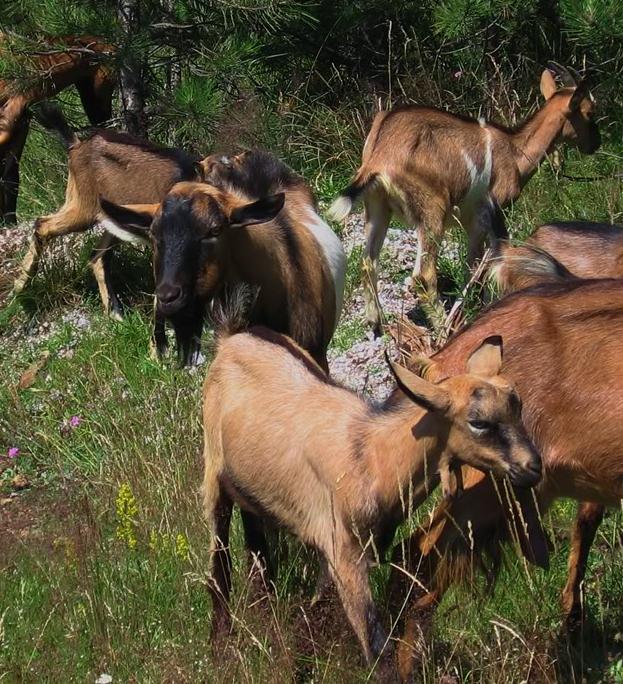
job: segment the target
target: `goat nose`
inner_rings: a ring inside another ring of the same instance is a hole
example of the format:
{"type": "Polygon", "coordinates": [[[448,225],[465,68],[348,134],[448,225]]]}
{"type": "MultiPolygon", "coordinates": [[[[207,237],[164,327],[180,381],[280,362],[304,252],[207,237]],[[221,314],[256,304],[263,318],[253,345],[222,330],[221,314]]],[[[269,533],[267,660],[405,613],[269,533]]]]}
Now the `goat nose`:
{"type": "Polygon", "coordinates": [[[182,293],[182,289],[178,286],[167,284],[165,284],[158,287],[156,291],[157,297],[160,303],[165,305],[169,305],[177,301],[181,297],[182,293]]]}

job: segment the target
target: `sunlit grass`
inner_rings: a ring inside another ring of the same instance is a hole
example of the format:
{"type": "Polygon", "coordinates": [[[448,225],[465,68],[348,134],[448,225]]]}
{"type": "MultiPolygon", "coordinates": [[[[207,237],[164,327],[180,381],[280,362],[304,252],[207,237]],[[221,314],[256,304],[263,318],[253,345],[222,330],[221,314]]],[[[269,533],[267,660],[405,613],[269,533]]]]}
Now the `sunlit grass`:
{"type": "MultiPolygon", "coordinates": [[[[173,360],[160,365],[149,358],[151,290],[148,255],[126,248],[113,266],[119,291],[130,312],[121,324],[104,317],[86,265],[92,240],[47,260],[21,305],[0,314],[0,453],[17,446],[21,454],[0,473],[0,500],[12,492],[11,479],[21,472],[31,487],[0,508],[0,520],[19,527],[24,534],[0,550],[0,681],[91,681],[106,672],[117,681],[286,681],[296,669],[313,669],[313,681],[340,682],[365,681],[356,643],[341,612],[306,641],[308,600],[313,591],[316,568],[314,555],[292,543],[284,544],[275,595],[259,602],[248,579],[241,527],[236,517],[233,530],[235,631],[229,651],[212,654],[209,634],[211,607],[207,592],[208,542],[199,499],[202,442],[200,417],[202,370],[178,370],[173,360]],[[47,350],[51,357],[30,389],[17,390],[19,377],[47,350]],[[77,308],[89,327],[79,330],[68,313],[77,308]],[[30,511],[31,520],[13,519],[12,509],[30,511]],[[41,338],[21,338],[49,323],[41,338]]],[[[451,590],[442,602],[434,624],[432,652],[422,674],[431,683],[447,672],[462,682],[569,681],[622,681],[623,549],[620,536],[621,512],[609,515],[596,540],[585,585],[589,621],[584,634],[576,643],[560,638],[559,594],[566,578],[567,531],[574,515],[574,505],[564,501],[556,506],[546,524],[554,546],[549,573],[529,568],[509,550],[493,597],[483,596],[484,582],[451,590]]],[[[610,145],[608,152],[589,159],[569,152],[563,173],[597,179],[580,182],[559,177],[545,164],[507,214],[510,232],[521,237],[541,223],[553,219],[621,220],[620,179],[611,179],[619,167],[618,147],[610,145]]],[[[321,143],[322,111],[305,139],[293,116],[288,125],[291,160],[326,200],[335,194],[356,167],[359,150],[354,147],[357,118],[326,118],[330,141],[321,143]],[[331,159],[328,150],[346,144],[346,152],[331,159]]],[[[29,218],[57,207],[62,197],[62,150],[49,147],[50,164],[34,162],[43,138],[34,137],[28,153],[21,209],[29,218]]],[[[450,296],[459,293],[469,275],[452,244],[439,263],[450,296]]],[[[347,349],[367,332],[362,317],[342,324],[332,344],[338,352],[347,349]]],[[[349,260],[346,294],[349,299],[361,281],[361,249],[355,249],[349,260]]],[[[373,589],[383,607],[388,568],[373,571],[373,589]]],[[[434,499],[420,509],[406,527],[412,530],[433,505],[434,499]]],[[[466,305],[470,317],[480,309],[477,298],[466,305]]],[[[405,274],[399,270],[391,275],[399,281],[405,274]]],[[[382,269],[393,266],[383,256],[382,269]]]]}

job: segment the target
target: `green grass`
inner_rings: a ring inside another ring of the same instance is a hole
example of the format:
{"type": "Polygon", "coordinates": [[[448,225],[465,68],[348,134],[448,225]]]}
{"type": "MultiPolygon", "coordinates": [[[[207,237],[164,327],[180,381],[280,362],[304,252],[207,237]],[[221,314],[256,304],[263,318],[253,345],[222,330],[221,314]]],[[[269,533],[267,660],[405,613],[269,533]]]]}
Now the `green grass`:
{"type": "MultiPolygon", "coordinates": [[[[154,681],[265,681],[275,667],[292,667],[291,652],[302,606],[313,587],[313,559],[292,544],[280,574],[277,593],[270,606],[254,606],[247,579],[239,523],[234,529],[235,605],[241,628],[226,666],[210,657],[209,630],[210,605],[205,586],[207,575],[207,533],[201,517],[198,493],[201,471],[200,391],[202,374],[157,364],[148,359],[149,320],[137,313],[120,324],[111,324],[94,306],[87,309],[93,326],[77,340],[71,327],[63,325],[45,342],[24,354],[1,352],[0,371],[8,386],[0,401],[0,437],[2,444],[19,446],[22,451],[13,470],[0,475],[0,486],[6,495],[16,469],[32,480],[32,490],[21,495],[23,506],[32,506],[33,516],[45,516],[2,562],[0,602],[3,608],[0,636],[0,671],[8,681],[61,681],[70,672],[76,681],[90,680],[105,671],[117,680],[154,681]],[[46,348],[52,357],[31,390],[15,391],[16,378],[46,348]],[[72,415],[82,418],[77,428],[65,427],[72,415]],[[63,357],[62,350],[72,347],[72,358],[63,357]]],[[[552,652],[559,623],[558,596],[565,577],[566,528],[573,510],[568,504],[555,509],[549,531],[558,544],[550,572],[530,571],[510,552],[493,600],[486,600],[465,588],[452,591],[443,602],[435,627],[434,658],[427,665],[430,678],[437,671],[458,671],[461,681],[514,681],[527,672],[531,658],[552,652]]],[[[621,514],[611,516],[599,533],[587,583],[592,630],[585,644],[584,660],[602,674],[623,654],[614,637],[623,619],[623,553],[617,534],[621,514]]],[[[336,635],[320,646],[313,662],[326,675],[323,681],[360,681],[355,641],[336,622],[336,635]]],[[[374,581],[377,594],[382,601],[384,572],[376,571],[374,581]]],[[[563,654],[563,662],[548,669],[553,674],[573,661],[563,654]]],[[[426,505],[411,525],[424,518],[426,505]]]]}
{"type": "MultiPolygon", "coordinates": [[[[118,682],[285,681],[296,665],[314,667],[314,682],[364,682],[356,644],[340,612],[314,635],[313,644],[299,648],[307,626],[302,612],[313,589],[315,566],[313,555],[292,543],[282,544],[282,561],[275,597],[257,602],[248,579],[239,520],[234,521],[234,602],[237,628],[228,651],[212,657],[209,634],[211,606],[207,595],[208,541],[199,500],[202,443],[200,419],[202,373],[177,369],[172,361],[161,365],[149,359],[149,265],[146,256],[128,247],[115,262],[115,273],[125,302],[135,310],[120,324],[103,317],[86,265],[90,244],[87,240],[78,252],[47,261],[20,306],[2,313],[0,356],[0,454],[13,445],[22,449],[18,459],[0,471],[0,500],[9,494],[15,474],[24,474],[32,486],[0,509],[1,526],[19,531],[18,541],[0,536],[0,682],[91,681],[106,671],[118,682]],[[30,389],[17,390],[18,378],[47,349],[51,358],[30,389]],[[25,345],[15,330],[33,329],[51,323],[51,336],[25,345]],[[62,316],[79,305],[91,327],[80,334],[62,316]],[[77,428],[68,424],[73,415],[81,418],[77,428]]],[[[436,682],[443,673],[454,674],[460,682],[570,681],[623,682],[623,546],[620,539],[621,513],[612,513],[601,528],[591,557],[586,586],[589,618],[583,638],[573,643],[560,638],[559,594],[566,578],[567,533],[575,507],[566,501],[555,506],[547,525],[555,545],[550,572],[528,569],[510,550],[493,597],[485,597],[473,587],[456,588],[446,595],[435,620],[431,656],[422,673],[425,681],[436,682]]],[[[606,177],[589,183],[560,178],[545,164],[507,214],[510,231],[521,237],[543,221],[576,217],[619,221],[623,212],[619,179],[609,180],[620,166],[620,148],[609,142],[604,153],[588,159],[569,152],[563,171],[569,175],[606,177]]],[[[62,152],[36,135],[29,141],[20,209],[30,218],[57,207],[62,195],[62,152]]],[[[352,130],[331,119],[331,145],[300,148],[296,157],[325,200],[336,192],[356,164],[356,155],[345,137],[348,152],[333,160],[327,152],[352,130]]],[[[362,319],[341,324],[332,345],[344,351],[366,333],[362,319]]],[[[464,268],[446,256],[439,262],[442,275],[458,293],[467,275],[464,268]]],[[[346,296],[351,297],[361,278],[359,249],[349,259],[346,296]]],[[[373,572],[374,592],[383,606],[387,567],[373,572]]],[[[434,496],[406,527],[413,529],[434,503],[434,496]]],[[[312,122],[314,131],[322,125],[321,113],[312,122]]],[[[477,301],[469,303],[470,314],[477,312],[477,301]]]]}

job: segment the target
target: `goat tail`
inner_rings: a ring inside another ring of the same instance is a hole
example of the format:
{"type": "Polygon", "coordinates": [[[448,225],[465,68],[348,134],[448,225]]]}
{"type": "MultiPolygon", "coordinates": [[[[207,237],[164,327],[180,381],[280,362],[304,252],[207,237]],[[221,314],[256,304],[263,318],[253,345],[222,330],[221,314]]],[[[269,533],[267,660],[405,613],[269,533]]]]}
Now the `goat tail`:
{"type": "Polygon", "coordinates": [[[221,295],[213,300],[210,315],[214,328],[217,340],[225,339],[246,329],[249,324],[249,314],[256,301],[259,292],[259,288],[244,284],[237,284],[224,290],[221,295]]]}
{"type": "Polygon", "coordinates": [[[68,150],[80,141],[75,131],[71,128],[59,107],[57,105],[47,102],[43,102],[37,108],[35,115],[36,120],[47,130],[56,134],[68,150]]]}
{"type": "Polygon", "coordinates": [[[353,206],[360,197],[375,180],[377,174],[366,174],[361,168],[354,180],[348,187],[344,189],[331,205],[326,214],[333,220],[340,221],[345,219],[352,210],[353,206]]]}
{"type": "Polygon", "coordinates": [[[534,245],[526,244],[514,246],[507,240],[500,240],[495,243],[493,252],[492,263],[489,273],[501,292],[505,294],[532,286],[548,283],[559,283],[577,280],[579,278],[547,251],[534,245]]]}

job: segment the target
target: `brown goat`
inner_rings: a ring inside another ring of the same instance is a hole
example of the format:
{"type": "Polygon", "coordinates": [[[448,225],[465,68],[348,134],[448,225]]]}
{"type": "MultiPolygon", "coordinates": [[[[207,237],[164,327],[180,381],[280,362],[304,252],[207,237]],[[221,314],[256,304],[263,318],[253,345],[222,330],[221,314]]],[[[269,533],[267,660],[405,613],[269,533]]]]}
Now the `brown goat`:
{"type": "Polygon", "coordinates": [[[413,277],[414,281],[423,283],[436,320],[443,312],[437,290],[436,257],[444,229],[455,218],[454,208],[458,207],[461,222],[469,236],[469,259],[470,265],[481,255],[483,236],[478,217],[479,209],[489,196],[503,208],[518,196],[545,156],[561,141],[573,142],[585,153],[593,153],[600,145],[599,130],[594,122],[595,104],[585,81],[578,84],[567,71],[558,68],[567,86],[558,90],[551,72],[545,69],[541,78],[541,91],[546,100],[543,107],[516,129],[510,129],[488,122],[455,115],[440,110],[417,106],[406,106],[379,113],[374,120],[363,150],[362,163],[353,182],[332,205],[330,212],[337,221],[345,218],[358,198],[364,196],[366,241],[364,255],[366,318],[378,330],[381,323],[376,288],[378,259],[392,214],[418,230],[418,252],[413,277]]]}
{"type": "Polygon", "coordinates": [[[164,318],[174,325],[181,362],[190,364],[197,358],[206,307],[226,294],[227,289],[244,283],[260,289],[248,315],[251,324],[259,324],[289,335],[327,370],[326,351],[338,321],[342,304],[346,259],[340,240],[317,213],[314,197],[305,181],[271,153],[255,150],[232,157],[209,157],[201,163],[206,183],[177,183],[160,204],[134,210],[101,201],[108,218],[104,226],[126,240],[138,237],[154,244],[153,261],[156,286],[156,322],[154,334],[157,351],[165,351],[164,318]]]}
{"type": "MultiPolygon", "coordinates": [[[[195,179],[200,171],[196,166],[199,159],[178,149],[164,148],[119,132],[98,128],[81,141],[68,126],[59,110],[48,106],[38,115],[43,124],[60,135],[68,150],[69,171],[64,205],[58,212],[38,218],[35,223],[33,236],[13,288],[14,294],[19,294],[35,275],[44,247],[54,238],[71,233],[87,231],[97,223],[101,213],[100,195],[120,203],[142,204],[159,201],[177,181],[195,179]]],[[[116,318],[121,318],[121,306],[111,286],[108,268],[112,248],[118,240],[111,234],[105,233],[91,255],[90,263],[97,282],[104,310],[116,318]]]]}
{"type": "Polygon", "coordinates": [[[615,224],[572,221],[547,224],[539,227],[523,245],[513,246],[502,240],[496,247],[491,269],[491,273],[502,292],[506,293],[548,281],[555,281],[576,278],[623,278],[623,227],[615,224]]]}
{"type": "Polygon", "coordinates": [[[47,38],[41,47],[41,52],[30,52],[24,60],[30,69],[35,69],[40,75],[25,88],[20,90],[8,79],[0,80],[0,216],[7,222],[14,222],[19,185],[19,163],[28,133],[30,121],[29,107],[34,103],[51,97],[71,85],[75,85],[88,118],[93,125],[101,125],[111,117],[111,103],[116,80],[115,70],[109,64],[116,51],[114,47],[93,36],[67,36],[59,38],[47,38]]]}
{"type": "MultiPolygon", "coordinates": [[[[511,478],[516,484],[532,486],[540,479],[540,460],[520,421],[520,400],[511,385],[498,374],[501,363],[501,340],[497,337],[479,341],[458,375],[434,385],[403,368],[391,363],[397,382],[410,399],[399,410],[374,408],[350,391],[334,385],[305,352],[289,338],[259,327],[248,332],[221,338],[205,382],[203,407],[205,472],[203,485],[204,507],[212,538],[212,586],[215,636],[229,629],[230,560],[229,531],[233,503],[251,515],[277,523],[320,552],[324,568],[334,580],[349,620],[369,665],[381,656],[387,640],[377,616],[367,580],[370,556],[382,557],[399,523],[427,497],[442,472],[445,483],[458,460],[511,478]]],[[[383,657],[382,671],[392,671],[391,662],[383,657]]]]}
{"type": "MultiPolygon", "coordinates": [[[[451,580],[454,567],[465,566],[485,552],[499,560],[499,542],[514,537],[530,561],[547,568],[548,548],[539,519],[557,497],[578,499],[580,504],[571,543],[568,580],[561,600],[570,626],[582,615],[581,587],[590,547],[606,506],[619,506],[623,495],[623,461],[620,456],[620,445],[623,441],[623,424],[620,419],[623,375],[623,280],[578,280],[565,283],[549,284],[520,291],[505,297],[458,334],[434,357],[425,377],[440,381],[461,369],[475,342],[494,331],[503,335],[507,354],[502,373],[516,385],[524,401],[522,418],[543,459],[544,477],[537,491],[539,511],[529,497],[518,495],[512,509],[521,508],[521,516],[509,516],[509,498],[493,486],[491,480],[465,468],[463,496],[437,509],[430,525],[416,533],[410,542],[410,566],[414,573],[421,564],[428,593],[415,599],[407,612],[405,638],[401,646],[401,673],[406,679],[411,669],[412,647],[417,639],[418,621],[426,617],[451,580]]],[[[400,405],[408,405],[407,399],[394,399],[400,405]]]]}

